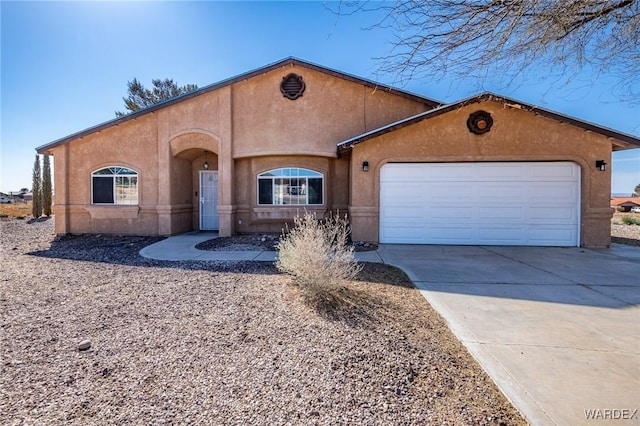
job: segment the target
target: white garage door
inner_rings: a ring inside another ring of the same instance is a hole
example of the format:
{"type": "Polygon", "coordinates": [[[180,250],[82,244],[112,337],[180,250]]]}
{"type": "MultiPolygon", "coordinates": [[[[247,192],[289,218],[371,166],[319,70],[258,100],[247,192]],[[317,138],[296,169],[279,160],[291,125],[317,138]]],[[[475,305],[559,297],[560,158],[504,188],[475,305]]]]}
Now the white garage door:
{"type": "Polygon", "coordinates": [[[579,246],[580,196],[580,168],[573,162],[519,162],[515,163],[393,163],[383,166],[381,171],[380,196],[380,243],[482,245],[579,246]]]}

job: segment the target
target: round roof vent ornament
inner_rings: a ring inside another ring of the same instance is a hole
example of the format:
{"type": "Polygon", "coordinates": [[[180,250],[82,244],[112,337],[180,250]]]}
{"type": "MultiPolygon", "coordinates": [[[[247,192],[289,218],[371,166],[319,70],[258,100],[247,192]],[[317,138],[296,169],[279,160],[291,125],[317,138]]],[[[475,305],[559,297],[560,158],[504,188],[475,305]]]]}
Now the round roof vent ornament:
{"type": "Polygon", "coordinates": [[[480,110],[470,114],[467,122],[467,126],[470,132],[479,135],[489,132],[493,124],[493,120],[489,112],[480,110]]]}
{"type": "Polygon", "coordinates": [[[280,86],[280,91],[282,92],[283,96],[291,100],[294,100],[301,97],[306,87],[302,77],[294,73],[290,73],[282,79],[280,86]]]}

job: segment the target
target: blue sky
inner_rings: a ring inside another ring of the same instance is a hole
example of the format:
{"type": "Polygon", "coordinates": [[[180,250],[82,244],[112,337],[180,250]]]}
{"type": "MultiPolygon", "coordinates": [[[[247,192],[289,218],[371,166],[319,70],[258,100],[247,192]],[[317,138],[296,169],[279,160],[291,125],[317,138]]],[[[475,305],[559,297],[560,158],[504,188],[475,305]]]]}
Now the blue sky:
{"type": "MultiPolygon", "coordinates": [[[[7,191],[30,187],[35,148],[64,136],[114,118],[114,111],[122,110],[127,82],[135,77],[149,87],[153,78],[172,78],[180,84],[195,83],[201,87],[292,56],[347,73],[397,86],[394,76],[377,74],[378,58],[390,52],[390,34],[383,29],[363,30],[375,21],[375,16],[367,14],[337,17],[327,9],[338,3],[322,2],[1,2],[0,6],[1,22],[1,111],[0,190],[7,191]]],[[[412,81],[399,87],[447,103],[487,90],[633,135],[640,135],[640,106],[616,102],[612,93],[612,81],[604,76],[595,81],[590,75],[579,76],[568,86],[560,88],[538,78],[545,73],[542,66],[520,75],[515,85],[505,88],[498,80],[480,82],[455,79],[444,81],[412,81]]],[[[640,149],[613,154],[612,192],[631,192],[640,181],[640,149]]]]}

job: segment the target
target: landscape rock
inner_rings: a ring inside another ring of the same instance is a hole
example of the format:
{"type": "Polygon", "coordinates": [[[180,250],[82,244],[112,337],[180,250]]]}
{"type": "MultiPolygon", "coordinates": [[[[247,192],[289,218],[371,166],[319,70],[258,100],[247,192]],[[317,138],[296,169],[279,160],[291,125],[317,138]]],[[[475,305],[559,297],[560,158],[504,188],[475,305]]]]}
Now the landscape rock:
{"type": "MultiPolygon", "coordinates": [[[[311,298],[268,262],[167,262],[142,258],[137,252],[161,237],[75,236],[54,237],[54,219],[32,223],[16,220],[0,221],[0,259],[2,329],[0,340],[4,362],[14,362],[0,374],[2,424],[185,424],[188,418],[193,424],[357,424],[390,425],[428,424],[449,425],[521,425],[525,422],[405,276],[387,265],[367,264],[358,279],[348,282],[329,298],[311,298]],[[78,350],[95,340],[100,350],[81,357],[66,336],[90,337],[77,344],[78,350]]],[[[640,239],[640,226],[619,225],[612,228],[622,237],[640,239]]],[[[255,236],[225,242],[254,247],[261,242],[255,236]]]]}

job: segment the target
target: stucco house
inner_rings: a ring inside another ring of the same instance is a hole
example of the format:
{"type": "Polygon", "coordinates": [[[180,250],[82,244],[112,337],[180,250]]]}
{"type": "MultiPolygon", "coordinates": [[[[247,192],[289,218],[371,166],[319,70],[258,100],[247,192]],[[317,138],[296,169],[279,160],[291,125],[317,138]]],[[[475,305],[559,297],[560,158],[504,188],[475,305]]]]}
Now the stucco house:
{"type": "Polygon", "coordinates": [[[632,208],[636,207],[640,207],[640,197],[612,197],[611,200],[610,205],[614,208],[621,212],[630,212],[632,208]]]}
{"type": "Polygon", "coordinates": [[[322,216],[332,211],[348,212],[354,240],[388,243],[577,246],[607,246],[610,242],[610,165],[612,151],[640,147],[639,138],[489,93],[447,104],[293,58],[289,58],[62,138],[37,148],[37,153],[53,155],[56,190],[54,204],[56,233],[61,234],[102,233],[149,235],[171,235],[193,230],[218,230],[221,236],[254,232],[277,232],[299,212],[310,211],[322,216]]]}

